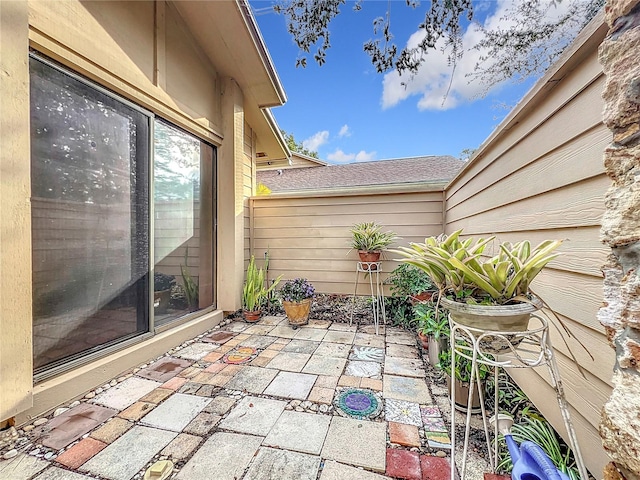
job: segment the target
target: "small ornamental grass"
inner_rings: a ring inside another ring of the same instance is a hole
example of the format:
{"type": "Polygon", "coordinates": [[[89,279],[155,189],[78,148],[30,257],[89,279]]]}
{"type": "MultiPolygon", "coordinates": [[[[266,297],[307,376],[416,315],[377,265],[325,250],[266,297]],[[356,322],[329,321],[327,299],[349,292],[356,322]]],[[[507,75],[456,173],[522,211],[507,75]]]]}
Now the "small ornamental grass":
{"type": "Polygon", "coordinates": [[[286,281],[280,291],[280,295],[283,301],[292,302],[298,302],[314,296],[315,289],[311,283],[305,278],[297,278],[293,280],[286,281]]]}

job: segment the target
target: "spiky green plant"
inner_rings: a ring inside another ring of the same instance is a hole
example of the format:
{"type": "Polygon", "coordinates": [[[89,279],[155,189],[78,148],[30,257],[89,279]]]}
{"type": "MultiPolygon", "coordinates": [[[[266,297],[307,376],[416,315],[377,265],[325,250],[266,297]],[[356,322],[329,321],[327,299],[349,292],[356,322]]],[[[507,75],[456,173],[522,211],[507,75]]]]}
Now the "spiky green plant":
{"type": "Polygon", "coordinates": [[[452,293],[457,298],[464,298],[469,303],[505,304],[515,300],[528,301],[530,292],[530,284],[545,266],[560,254],[552,252],[563,242],[548,240],[543,242],[532,250],[529,240],[513,244],[506,242],[500,244],[498,254],[491,257],[483,254],[487,246],[496,237],[460,240],[461,229],[448,236],[430,237],[426,238],[424,243],[411,243],[409,247],[402,247],[393,251],[403,256],[403,261],[424,270],[442,293],[452,293]]]}
{"type": "Polygon", "coordinates": [[[278,276],[268,287],[265,287],[265,270],[262,268],[257,268],[255,264],[255,258],[253,254],[247,267],[246,280],[243,289],[243,308],[248,311],[255,311],[261,309],[271,293],[281,280],[282,275],[278,276]]]}
{"type": "MultiPolygon", "coordinates": [[[[571,450],[567,445],[562,445],[556,433],[544,418],[536,418],[532,416],[524,416],[521,422],[513,425],[511,431],[513,438],[519,443],[526,441],[532,441],[539,445],[545,452],[553,462],[558,469],[564,473],[572,480],[579,480],[580,476],[571,450]]],[[[497,470],[510,472],[513,466],[510,455],[502,454],[500,463],[497,470]]],[[[501,452],[506,452],[506,444],[502,435],[500,435],[499,441],[501,452]]]]}
{"type": "Polygon", "coordinates": [[[375,222],[365,222],[355,224],[350,230],[352,235],[351,248],[356,250],[360,250],[368,252],[376,252],[385,250],[394,242],[398,239],[396,233],[392,231],[382,232],[382,225],[375,222]]]}

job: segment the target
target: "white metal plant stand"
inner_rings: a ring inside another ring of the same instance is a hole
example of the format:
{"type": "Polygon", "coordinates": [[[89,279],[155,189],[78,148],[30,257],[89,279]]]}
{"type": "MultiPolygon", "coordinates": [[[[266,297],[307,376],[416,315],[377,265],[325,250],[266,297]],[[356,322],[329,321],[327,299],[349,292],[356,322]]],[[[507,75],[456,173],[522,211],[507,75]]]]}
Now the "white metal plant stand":
{"type": "MultiPolygon", "coordinates": [[[[451,366],[455,365],[455,357],[459,355],[472,361],[471,377],[467,407],[462,462],[460,473],[463,480],[465,479],[466,463],[470,429],[473,392],[480,380],[479,369],[480,364],[494,367],[494,403],[497,411],[499,386],[498,381],[498,367],[509,368],[533,368],[545,365],[547,366],[568,435],[571,448],[582,480],[588,480],[589,478],[574,430],[549,335],[549,325],[547,319],[537,314],[531,314],[531,323],[534,327],[525,331],[513,332],[484,331],[459,324],[449,316],[451,331],[450,341],[451,355],[451,366]]],[[[498,461],[498,445],[496,441],[491,448],[487,416],[482,392],[480,398],[481,409],[490,465],[495,474],[498,461]]],[[[452,381],[451,398],[451,446],[452,450],[451,469],[451,479],[455,478],[455,389],[452,381]]],[[[494,439],[498,434],[498,421],[494,427],[494,439]]]]}
{"type": "Polygon", "coordinates": [[[386,319],[384,293],[381,275],[382,266],[381,262],[357,262],[355,282],[350,319],[349,324],[352,325],[353,313],[360,274],[364,273],[366,278],[369,280],[376,336],[378,334],[380,315],[383,320],[383,325],[386,324],[386,319]]]}

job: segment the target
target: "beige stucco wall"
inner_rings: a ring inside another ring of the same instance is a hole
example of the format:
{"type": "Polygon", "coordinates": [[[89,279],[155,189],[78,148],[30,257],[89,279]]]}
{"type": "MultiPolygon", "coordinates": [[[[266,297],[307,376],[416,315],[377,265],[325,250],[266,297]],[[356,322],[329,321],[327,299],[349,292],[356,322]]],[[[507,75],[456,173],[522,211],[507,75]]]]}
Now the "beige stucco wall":
{"type": "MultiPolygon", "coordinates": [[[[424,241],[425,236],[442,234],[442,216],[443,200],[441,188],[418,187],[410,191],[369,191],[357,193],[339,193],[315,192],[311,194],[261,196],[252,198],[252,235],[253,253],[261,259],[268,250],[270,258],[270,279],[282,274],[284,279],[307,277],[320,293],[353,294],[356,262],[359,258],[356,251],[349,251],[350,227],[357,222],[375,221],[402,237],[398,244],[406,245],[410,242],[424,241]]],[[[396,265],[391,254],[387,254],[383,265],[384,279],[396,265]]],[[[359,294],[369,294],[369,283],[361,275],[359,294]]]]}
{"type": "MultiPolygon", "coordinates": [[[[606,32],[601,15],[580,37],[578,41],[524,99],[483,145],[461,174],[446,189],[446,232],[464,228],[465,235],[483,236],[496,235],[500,241],[531,240],[534,244],[546,239],[563,239],[562,254],[534,282],[533,288],[560,316],[594,356],[593,360],[577,343],[569,342],[587,378],[581,377],[557,331],[552,329],[551,334],[573,419],[587,467],[598,478],[607,459],[597,432],[601,409],[611,390],[610,373],[614,363],[603,328],[597,323],[596,314],[602,300],[602,274],[599,270],[607,254],[598,237],[608,179],[604,174],[602,152],[611,139],[611,134],[602,123],[602,92],[604,77],[597,56],[597,48],[606,32]]],[[[528,370],[513,370],[512,375],[545,416],[559,432],[564,432],[563,423],[546,369],[528,370]]]]}
{"type": "MultiPolygon", "coordinates": [[[[162,1],[118,2],[68,1],[30,1],[0,2],[1,38],[2,149],[0,204],[2,269],[0,303],[0,421],[20,413],[20,420],[36,415],[95,386],[167,348],[220,322],[222,309],[232,310],[239,308],[248,224],[248,199],[254,190],[250,181],[247,186],[245,166],[245,131],[251,131],[250,142],[255,146],[256,136],[244,117],[245,108],[257,109],[256,100],[266,92],[267,81],[260,84],[261,90],[248,94],[231,78],[220,74],[206,51],[172,4],[162,1]],[[218,223],[217,278],[218,310],[178,328],[97,360],[75,371],[38,384],[32,398],[31,279],[30,218],[29,93],[28,54],[29,48],[48,56],[70,69],[179,126],[218,147],[217,187],[218,191],[218,223]]],[[[255,61],[257,48],[244,22],[239,6],[235,2],[222,4],[220,10],[230,18],[229,25],[238,25],[226,40],[234,45],[234,52],[255,61]]],[[[253,70],[245,73],[242,79],[265,78],[270,74],[253,70]]],[[[191,7],[215,14],[217,5],[202,3],[191,7]]],[[[217,53],[228,69],[236,66],[222,58],[223,53],[218,49],[217,53]]],[[[249,156],[256,156],[254,147],[249,156]]]]}
{"type": "Polygon", "coordinates": [[[171,4],[151,1],[129,2],[29,1],[29,37],[31,46],[90,78],[203,138],[216,144],[221,141],[220,85],[215,69],[187,30],[179,15],[171,4]]]}
{"type": "Polygon", "coordinates": [[[31,223],[29,199],[30,183],[30,165],[28,161],[30,152],[29,132],[29,94],[27,50],[28,46],[28,10],[26,2],[0,2],[0,90],[2,97],[0,104],[0,136],[2,143],[0,152],[0,422],[31,406],[32,401],[31,312],[31,223]],[[10,96],[3,93],[11,92],[10,96]]]}

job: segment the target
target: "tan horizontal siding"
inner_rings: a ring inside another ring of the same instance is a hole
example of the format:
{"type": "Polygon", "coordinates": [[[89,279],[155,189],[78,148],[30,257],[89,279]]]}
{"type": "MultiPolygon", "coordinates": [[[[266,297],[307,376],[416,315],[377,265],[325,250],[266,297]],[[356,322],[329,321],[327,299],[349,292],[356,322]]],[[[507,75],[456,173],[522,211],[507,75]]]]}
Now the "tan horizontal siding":
{"type": "Polygon", "coordinates": [[[541,188],[546,192],[602,174],[602,152],[611,139],[611,132],[602,125],[598,125],[587,132],[559,148],[516,170],[504,170],[505,165],[498,162],[490,165],[500,170],[506,176],[502,177],[492,172],[469,179],[470,188],[478,191],[464,201],[453,204],[448,209],[448,220],[454,221],[461,216],[480,212],[490,206],[494,208],[502,204],[529,197],[541,193],[541,188]],[[499,187],[502,194],[502,203],[493,196],[494,187],[499,187]],[[493,188],[487,188],[486,181],[494,181],[493,188]],[[567,172],[565,176],[554,175],[559,171],[567,172]],[[544,179],[543,185],[531,179],[544,179]]]}
{"type": "Polygon", "coordinates": [[[250,199],[255,191],[256,154],[255,141],[255,136],[251,127],[247,122],[245,122],[244,131],[244,143],[243,174],[243,233],[243,257],[245,265],[245,270],[251,255],[251,242],[252,238],[251,223],[250,199]]]}
{"type": "MultiPolygon", "coordinates": [[[[394,231],[402,238],[395,246],[422,241],[426,236],[442,234],[442,193],[432,191],[389,194],[301,197],[254,197],[253,202],[252,242],[254,254],[260,255],[269,250],[271,260],[270,271],[273,276],[282,274],[284,278],[304,277],[309,279],[320,293],[353,293],[356,263],[358,259],[357,252],[350,250],[349,242],[351,238],[350,229],[356,222],[375,221],[382,224],[384,229],[394,231]]],[[[383,280],[396,265],[393,254],[387,253],[383,263],[382,274],[383,280]]],[[[359,289],[358,294],[370,294],[368,280],[362,274],[360,282],[368,282],[359,289]]]]}
{"type": "Polygon", "coordinates": [[[415,191],[408,193],[387,193],[375,194],[361,193],[323,196],[319,195],[311,197],[303,196],[289,196],[281,195],[268,197],[268,203],[264,203],[260,202],[256,203],[256,209],[279,207],[295,207],[297,204],[291,200],[295,199],[301,202],[299,206],[318,206],[322,205],[335,206],[348,206],[353,205],[382,203],[386,204],[391,203],[432,202],[442,202],[442,191],[415,191]]]}
{"type": "MultiPolygon", "coordinates": [[[[288,227],[295,228],[307,228],[312,221],[315,228],[322,228],[333,229],[340,228],[340,230],[348,229],[355,223],[357,223],[362,216],[357,214],[343,214],[339,215],[331,215],[319,216],[299,215],[295,217],[282,217],[256,218],[255,225],[255,229],[280,228],[288,227]]],[[[413,227],[418,221],[422,224],[431,225],[441,224],[442,218],[442,213],[413,213],[395,212],[394,224],[400,227],[413,227]]],[[[386,215],[379,211],[377,215],[386,215]]]]}
{"type": "MultiPolygon", "coordinates": [[[[598,176],[548,192],[544,192],[528,198],[484,211],[476,216],[472,213],[450,221],[447,214],[447,230],[452,231],[462,228],[469,232],[481,230],[486,232],[503,231],[506,224],[512,231],[531,230],[533,226],[544,229],[591,226],[599,224],[603,211],[603,196],[610,183],[608,178],[603,174],[598,176]]],[[[502,190],[496,189],[493,194],[503,202],[502,190]]],[[[545,181],[540,179],[541,184],[545,181]]]]}
{"type": "Polygon", "coordinates": [[[612,384],[611,373],[616,359],[611,353],[611,349],[605,335],[583,325],[579,322],[558,313],[559,318],[570,331],[573,338],[569,338],[558,321],[551,317],[550,337],[554,348],[566,357],[570,358],[569,348],[583,369],[590,372],[604,383],[610,385],[612,384]],[[579,341],[583,344],[585,348],[581,347],[579,341]],[[564,344],[565,339],[568,347],[564,344]]]}
{"type": "MultiPolygon", "coordinates": [[[[593,105],[602,106],[601,94],[604,78],[596,56],[590,54],[589,59],[566,76],[545,98],[535,99],[535,106],[526,106],[521,110],[526,113],[507,129],[500,131],[491,144],[490,150],[486,148],[475,155],[490,163],[504,155],[517,144],[524,141],[526,146],[533,150],[526,150],[520,161],[540,157],[543,153],[553,150],[568,140],[582,134],[602,122],[601,112],[596,112],[593,105]],[[537,143],[529,136],[536,131],[537,143]]],[[[457,178],[447,188],[447,202],[458,203],[453,197],[473,194],[473,190],[458,193],[466,183],[465,178],[472,178],[483,169],[484,162],[476,162],[467,167],[464,175],[457,178]]],[[[509,162],[503,159],[499,164],[502,165],[509,162]]],[[[515,159],[510,162],[519,161],[515,159]]]]}
{"type": "MultiPolygon", "coordinates": [[[[602,92],[604,81],[598,61],[596,42],[586,51],[576,51],[554,75],[553,88],[547,84],[518,108],[481,148],[463,172],[446,189],[446,231],[464,228],[464,235],[483,236],[496,235],[499,241],[530,240],[534,245],[546,239],[563,239],[562,256],[552,262],[536,279],[532,287],[561,318],[592,355],[594,359],[574,340],[567,341],[586,375],[582,378],[558,332],[553,326],[550,333],[568,401],[572,407],[573,418],[587,467],[598,478],[607,459],[598,434],[601,408],[611,392],[611,372],[616,358],[595,315],[602,302],[602,278],[600,267],[604,264],[607,253],[599,241],[600,220],[604,210],[604,195],[610,184],[602,164],[602,153],[611,140],[611,134],[602,124],[602,92]]],[[[516,370],[512,374],[526,393],[558,431],[565,432],[546,368],[516,370]]]]}

